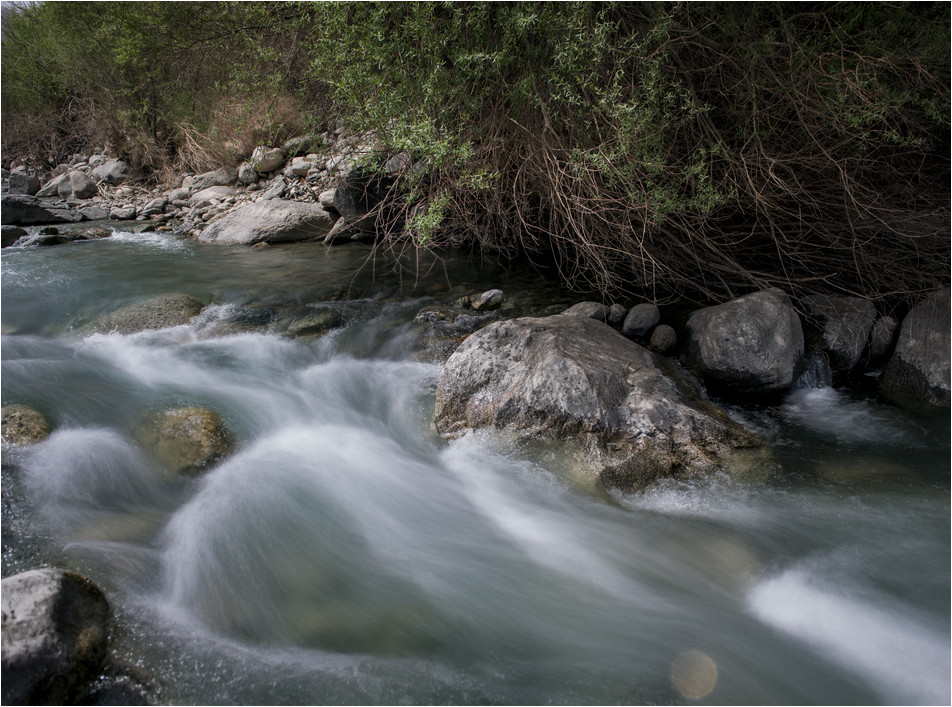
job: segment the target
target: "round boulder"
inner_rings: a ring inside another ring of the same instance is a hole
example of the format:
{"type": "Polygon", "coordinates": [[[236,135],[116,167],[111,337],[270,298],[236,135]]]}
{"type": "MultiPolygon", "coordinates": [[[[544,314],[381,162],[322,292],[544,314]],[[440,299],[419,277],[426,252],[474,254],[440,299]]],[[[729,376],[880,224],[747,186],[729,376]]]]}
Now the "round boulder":
{"type": "Polygon", "coordinates": [[[687,321],[688,339],[687,359],[689,366],[713,388],[726,392],[759,394],[784,390],[792,384],[798,375],[804,350],[804,337],[799,318],[787,295],[779,289],[770,289],[743,296],[720,305],[704,308],[693,313],[687,321]]]}
{"type": "Polygon", "coordinates": [[[2,440],[4,444],[16,446],[29,445],[43,440],[49,436],[51,431],[48,423],[43,415],[32,408],[22,405],[9,405],[3,407],[0,413],[2,428],[2,440]]]}
{"type": "Polygon", "coordinates": [[[934,293],[913,307],[903,320],[895,350],[886,366],[880,379],[879,390],[884,397],[898,403],[915,407],[920,406],[942,408],[950,408],[950,315],[950,291],[945,289],[934,293]]]}
{"type": "Polygon", "coordinates": [[[102,669],[106,658],[110,607],[102,591],[86,578],[65,570],[48,568],[21,573],[2,580],[2,695],[4,704],[74,704],[102,669]]]}
{"type": "Polygon", "coordinates": [[[227,454],[234,446],[233,436],[217,413],[204,408],[189,406],[160,413],[149,418],[137,431],[136,436],[140,443],[152,453],[164,467],[177,474],[193,475],[197,474],[227,454]]]}
{"type": "Polygon", "coordinates": [[[622,332],[625,336],[636,337],[645,337],[651,329],[657,325],[660,320],[660,311],[658,307],[651,303],[642,303],[632,308],[628,313],[624,320],[622,327],[622,332]]]}
{"type": "Polygon", "coordinates": [[[643,488],[659,478],[715,468],[737,448],[758,445],[757,440],[705,397],[695,382],[673,363],[629,340],[605,324],[586,317],[559,315],[542,318],[524,318],[493,323],[468,337],[448,360],[438,380],[434,425],[442,436],[450,438],[481,427],[495,428],[522,438],[534,438],[570,444],[583,468],[607,486],[631,490],[643,488]]]}

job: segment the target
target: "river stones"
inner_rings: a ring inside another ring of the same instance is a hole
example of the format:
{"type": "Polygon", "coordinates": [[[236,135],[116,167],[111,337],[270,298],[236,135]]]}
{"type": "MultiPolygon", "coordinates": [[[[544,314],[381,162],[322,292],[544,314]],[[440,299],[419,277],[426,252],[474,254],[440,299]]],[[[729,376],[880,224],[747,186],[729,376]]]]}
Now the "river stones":
{"type": "Polygon", "coordinates": [[[225,244],[253,244],[259,242],[278,243],[324,239],[338,219],[319,204],[266,199],[258,202],[246,204],[235,209],[203,230],[198,238],[203,242],[225,244]]]}
{"type": "Polygon", "coordinates": [[[524,318],[493,323],[468,337],[447,362],[438,380],[435,414],[435,429],[448,439],[478,428],[495,428],[522,438],[562,441],[573,446],[584,469],[607,486],[629,490],[643,488],[659,478],[715,468],[737,448],[759,444],[753,436],[705,398],[697,383],[674,364],[621,335],[605,324],[586,317],[559,315],[542,318],[524,318]]]}
{"type": "Polygon", "coordinates": [[[22,405],[3,406],[0,416],[2,420],[2,439],[4,444],[16,446],[29,445],[46,439],[50,434],[50,426],[42,414],[32,408],[22,405]]]}
{"type": "Polygon", "coordinates": [[[2,579],[2,698],[4,704],[73,704],[102,669],[106,658],[110,607],[102,591],[86,578],[69,571],[48,568],[26,572],[2,579]]]}
{"type": "Polygon", "coordinates": [[[498,289],[491,289],[471,298],[470,306],[473,310],[480,311],[489,311],[497,309],[503,304],[505,298],[502,290],[498,289]]]}
{"type": "Polygon", "coordinates": [[[203,303],[196,298],[182,293],[174,293],[154,297],[125,307],[103,316],[93,325],[96,331],[104,333],[117,332],[123,334],[129,334],[151,329],[158,329],[186,324],[203,309],[203,303]]]}
{"type": "Polygon", "coordinates": [[[895,351],[883,371],[879,385],[880,393],[888,399],[901,404],[916,407],[950,408],[950,307],[950,290],[944,289],[934,293],[913,307],[902,322],[895,351]]]}
{"type": "Polygon", "coordinates": [[[688,338],[687,363],[711,387],[727,393],[768,393],[785,390],[793,383],[799,372],[805,344],[801,324],[788,296],[779,289],[769,289],[737,298],[724,304],[704,308],[693,313],[687,321],[688,338]]]}
{"type": "Polygon", "coordinates": [[[651,303],[643,303],[633,307],[628,313],[623,322],[622,327],[622,332],[625,336],[636,337],[644,337],[657,325],[660,320],[660,311],[658,307],[651,303]]]}
{"type": "Polygon", "coordinates": [[[828,353],[831,366],[836,373],[848,373],[858,364],[865,349],[877,315],[875,307],[869,300],[856,297],[834,297],[819,295],[805,299],[811,313],[817,317],[822,325],[822,341],[819,349],[828,353]]]}
{"type": "Polygon", "coordinates": [[[158,413],[148,418],[136,432],[137,439],[164,467],[177,474],[196,475],[229,453],[235,444],[233,436],[217,413],[201,407],[190,406],[158,413]]]}

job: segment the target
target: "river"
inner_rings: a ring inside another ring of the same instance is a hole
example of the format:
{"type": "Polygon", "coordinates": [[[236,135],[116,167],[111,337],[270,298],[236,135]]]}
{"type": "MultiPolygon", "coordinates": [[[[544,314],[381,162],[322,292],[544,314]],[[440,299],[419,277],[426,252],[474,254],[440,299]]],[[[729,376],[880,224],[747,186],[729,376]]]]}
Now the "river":
{"type": "Polygon", "coordinates": [[[3,576],[49,563],[81,571],[105,589],[115,608],[114,653],[151,676],[159,702],[182,704],[948,704],[950,700],[950,501],[949,420],[914,417],[864,394],[827,388],[794,391],[773,407],[732,406],[729,412],[771,440],[773,459],[760,473],[667,482],[640,494],[601,493],[562,476],[559,461],[482,433],[447,443],[434,435],[431,421],[440,354],[416,312],[466,293],[500,287],[526,311],[550,312],[574,300],[531,272],[514,274],[458,256],[420,261],[408,253],[398,273],[391,258],[362,246],[291,245],[261,250],[207,246],[165,235],[119,232],[107,240],[45,248],[5,248],[2,258],[2,399],[39,408],[53,422],[53,436],[31,448],[3,449],[3,576]],[[198,404],[218,411],[240,442],[235,452],[197,479],[170,476],[135,442],[135,427],[150,410],[198,404]],[[168,292],[188,292],[210,305],[188,325],[130,335],[89,333],[86,322],[139,298],[168,292]],[[340,312],[343,325],[319,337],[283,337],[280,323],[322,306],[340,312]]]}

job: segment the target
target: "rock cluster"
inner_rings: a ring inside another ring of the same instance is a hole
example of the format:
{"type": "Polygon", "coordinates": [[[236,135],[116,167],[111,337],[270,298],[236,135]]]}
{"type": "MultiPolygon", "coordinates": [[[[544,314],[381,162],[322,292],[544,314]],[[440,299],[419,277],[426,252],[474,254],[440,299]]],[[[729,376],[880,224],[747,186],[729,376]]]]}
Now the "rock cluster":
{"type": "MultiPolygon", "coordinates": [[[[347,215],[332,238],[326,239],[341,214],[334,200],[343,201],[343,210],[349,214],[355,204],[364,204],[363,216],[379,195],[365,194],[357,176],[356,164],[376,149],[374,141],[366,136],[344,136],[340,130],[334,133],[300,136],[279,147],[261,145],[237,168],[227,166],[206,173],[183,176],[180,184],[164,191],[141,187],[130,181],[128,165],[106,154],[76,155],[68,162],[54,168],[43,185],[36,174],[21,165],[3,173],[2,222],[8,226],[68,223],[89,220],[146,221],[158,230],[179,232],[212,243],[272,243],[327,239],[327,243],[367,238],[369,231],[351,228],[354,219],[347,215]]],[[[397,155],[386,161],[389,172],[410,168],[409,155],[397,155]]],[[[4,236],[4,247],[17,242],[10,236],[4,236]]]]}

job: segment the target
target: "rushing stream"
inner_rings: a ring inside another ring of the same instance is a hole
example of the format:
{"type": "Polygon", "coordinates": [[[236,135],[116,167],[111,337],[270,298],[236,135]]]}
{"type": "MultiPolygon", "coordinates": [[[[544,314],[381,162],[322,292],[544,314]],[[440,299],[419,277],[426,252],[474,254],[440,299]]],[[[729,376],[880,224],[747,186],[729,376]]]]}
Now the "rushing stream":
{"type": "Polygon", "coordinates": [[[261,250],[204,246],[163,235],[120,233],[104,241],[2,251],[2,404],[25,403],[42,411],[53,424],[54,435],[35,447],[3,450],[3,576],[46,564],[76,568],[103,587],[115,607],[114,652],[149,676],[161,702],[217,704],[612,703],[637,704],[948,704],[950,700],[950,472],[948,418],[917,418],[863,395],[827,388],[794,391],[772,408],[731,408],[731,413],[773,441],[773,461],[758,473],[668,483],[641,494],[600,494],[561,475],[556,461],[480,433],[447,444],[430,429],[438,364],[425,326],[412,321],[421,308],[495,286],[540,314],[573,301],[531,274],[513,275],[457,257],[442,263],[409,263],[400,277],[385,256],[370,261],[364,246],[295,245],[261,250]],[[134,429],[149,410],[202,405],[219,412],[239,441],[236,451],[197,479],[170,476],[136,441],[134,429]],[[138,298],[183,291],[210,305],[188,325],[130,335],[89,333],[88,321],[138,298]],[[343,325],[319,337],[285,337],[281,325],[314,304],[341,312],[343,325]]]}

